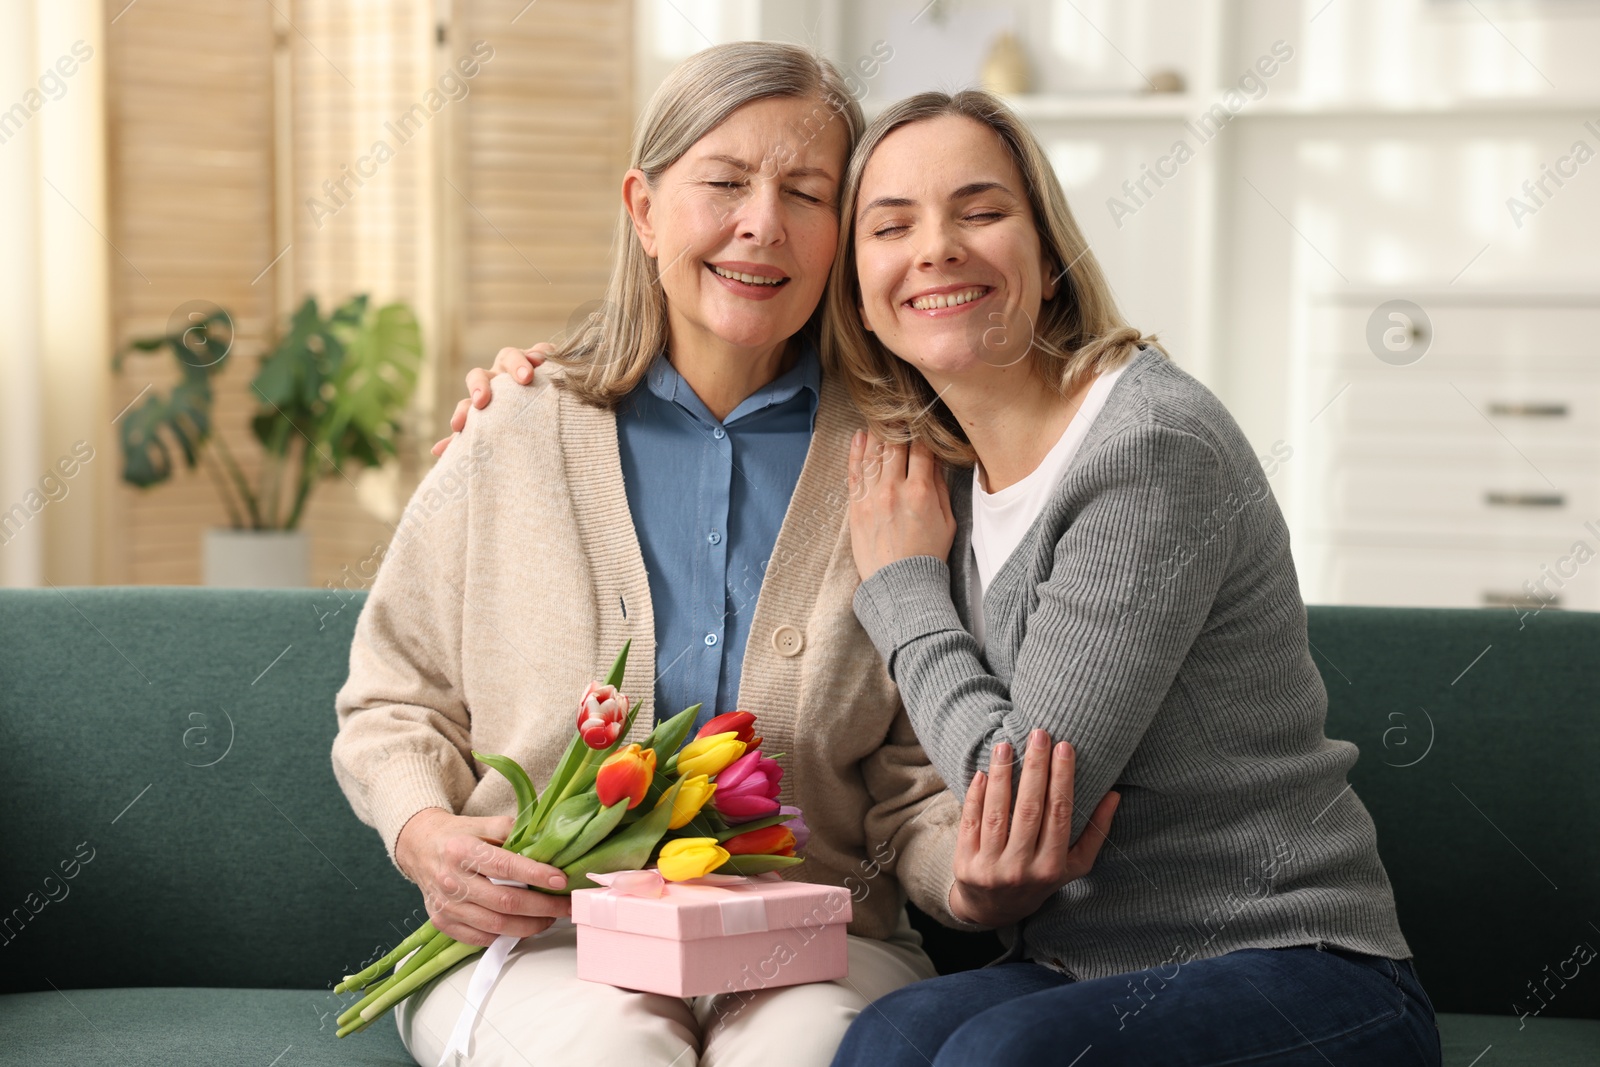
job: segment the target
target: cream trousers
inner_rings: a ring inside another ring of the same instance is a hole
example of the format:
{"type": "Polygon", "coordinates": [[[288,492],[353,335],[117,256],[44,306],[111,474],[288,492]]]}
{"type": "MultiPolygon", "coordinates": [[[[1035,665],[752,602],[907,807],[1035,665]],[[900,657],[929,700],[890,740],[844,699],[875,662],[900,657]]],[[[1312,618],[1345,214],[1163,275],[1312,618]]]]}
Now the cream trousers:
{"type": "MultiPolygon", "coordinates": [[[[576,978],[576,931],[570,926],[515,946],[486,1000],[461,1067],[551,1067],[575,1063],[653,1067],[827,1067],[851,1021],[871,1000],[936,974],[902,908],[899,927],[889,940],[848,937],[849,976],[836,981],[687,999],[620,989],[576,978]]],[[[395,1011],[401,1038],[420,1067],[435,1067],[461,1012],[470,979],[480,957],[473,957],[406,1000],[395,1011]]]]}

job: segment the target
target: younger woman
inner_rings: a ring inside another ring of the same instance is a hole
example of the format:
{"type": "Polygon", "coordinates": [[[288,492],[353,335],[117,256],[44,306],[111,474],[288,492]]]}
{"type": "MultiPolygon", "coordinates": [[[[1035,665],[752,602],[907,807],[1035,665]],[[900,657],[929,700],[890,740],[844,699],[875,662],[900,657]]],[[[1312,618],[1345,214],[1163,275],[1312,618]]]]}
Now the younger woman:
{"type": "MultiPolygon", "coordinates": [[[[1037,140],[995,97],[926,93],[891,107],[863,136],[844,183],[840,250],[826,303],[825,361],[843,367],[876,437],[858,434],[851,453],[853,552],[862,577],[854,609],[887,663],[929,758],[959,794],[1040,727],[1076,748],[1074,839],[1095,800],[1113,786],[1122,795],[1114,835],[1093,870],[1062,887],[1012,931],[1012,963],[917,983],[883,998],[851,1026],[836,1065],[1097,1064],[1439,1064],[1439,1036],[1400,929],[1369,814],[1345,782],[1358,750],[1323,736],[1326,694],[1312,659],[1284,522],[1247,440],[1217,398],[1122,320],[1037,140]]],[[[994,921],[981,892],[964,890],[951,909],[958,919],[994,921]]]]}

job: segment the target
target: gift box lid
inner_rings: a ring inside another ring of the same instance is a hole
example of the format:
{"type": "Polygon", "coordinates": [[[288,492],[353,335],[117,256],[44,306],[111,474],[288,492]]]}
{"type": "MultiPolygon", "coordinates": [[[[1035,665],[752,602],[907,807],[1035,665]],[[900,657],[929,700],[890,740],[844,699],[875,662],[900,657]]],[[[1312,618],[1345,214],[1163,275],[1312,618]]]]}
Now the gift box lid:
{"type": "Polygon", "coordinates": [[[659,897],[632,895],[613,889],[582,889],[572,893],[572,920],[575,924],[676,940],[688,941],[727,935],[806,927],[817,928],[852,920],[851,895],[841,887],[759,878],[718,881],[717,885],[700,881],[665,884],[659,897]]]}

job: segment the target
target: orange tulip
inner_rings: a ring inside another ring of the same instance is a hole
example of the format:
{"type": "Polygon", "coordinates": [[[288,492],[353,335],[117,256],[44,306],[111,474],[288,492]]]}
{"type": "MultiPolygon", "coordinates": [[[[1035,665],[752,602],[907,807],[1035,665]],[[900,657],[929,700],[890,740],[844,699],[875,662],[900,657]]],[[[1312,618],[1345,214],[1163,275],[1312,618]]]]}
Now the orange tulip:
{"type": "Polygon", "coordinates": [[[602,763],[596,775],[595,788],[602,807],[609,807],[625,797],[629,800],[627,807],[630,811],[641,803],[655,774],[656,757],[653,749],[641,750],[640,744],[634,743],[617,750],[602,763]]]}
{"type": "Polygon", "coordinates": [[[770,855],[793,856],[796,846],[796,838],[788,827],[781,824],[742,833],[722,842],[722,847],[731,855],[770,855]]]}

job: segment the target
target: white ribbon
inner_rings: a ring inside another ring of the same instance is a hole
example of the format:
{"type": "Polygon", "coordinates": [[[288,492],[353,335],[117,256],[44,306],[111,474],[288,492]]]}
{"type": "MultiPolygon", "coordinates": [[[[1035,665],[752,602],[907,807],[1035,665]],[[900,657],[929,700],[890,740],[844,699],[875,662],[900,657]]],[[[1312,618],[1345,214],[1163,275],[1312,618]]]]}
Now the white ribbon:
{"type": "MultiPolygon", "coordinates": [[[[450,1038],[440,1058],[438,1067],[448,1067],[455,1062],[457,1055],[470,1055],[470,1046],[475,1021],[481,1013],[481,1008],[513,949],[521,939],[510,935],[500,935],[483,953],[469,982],[465,1002],[450,1038]]],[[[562,925],[571,925],[566,919],[558,919],[533,938],[544,937],[562,925]]],[[[497,885],[530,888],[526,883],[490,877],[490,881],[497,885]]]]}

